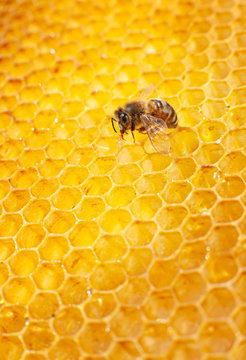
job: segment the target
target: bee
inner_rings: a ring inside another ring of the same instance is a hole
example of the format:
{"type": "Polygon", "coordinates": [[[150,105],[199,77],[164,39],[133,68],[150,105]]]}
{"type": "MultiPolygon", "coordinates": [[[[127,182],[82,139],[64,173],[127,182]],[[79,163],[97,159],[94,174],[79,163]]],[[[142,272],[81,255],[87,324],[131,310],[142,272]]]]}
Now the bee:
{"type": "Polygon", "coordinates": [[[148,136],[155,150],[160,153],[168,153],[170,149],[170,145],[168,135],[168,129],[178,127],[178,120],[176,112],[169,103],[162,99],[151,99],[147,101],[139,100],[134,100],[127,103],[122,107],[120,107],[114,112],[114,116],[111,120],[114,131],[117,132],[114,125],[114,121],[117,122],[122,139],[124,139],[124,134],[128,134],[127,130],[130,130],[132,136],[135,143],[135,139],[133,131],[137,129],[139,133],[147,133],[148,136]]]}

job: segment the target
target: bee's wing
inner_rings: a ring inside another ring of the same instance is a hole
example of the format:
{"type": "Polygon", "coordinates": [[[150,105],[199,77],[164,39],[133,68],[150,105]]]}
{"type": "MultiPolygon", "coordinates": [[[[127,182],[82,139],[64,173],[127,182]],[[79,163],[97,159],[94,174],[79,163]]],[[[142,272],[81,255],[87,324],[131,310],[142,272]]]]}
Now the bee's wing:
{"type": "Polygon", "coordinates": [[[153,146],[157,151],[158,152],[164,154],[169,153],[170,149],[170,143],[167,131],[168,128],[164,120],[162,119],[151,116],[150,115],[142,114],[140,117],[143,124],[150,140],[153,146]]]}
{"type": "Polygon", "coordinates": [[[156,88],[153,84],[149,84],[149,85],[139,91],[134,95],[135,99],[140,100],[146,100],[156,89],[156,88]]]}

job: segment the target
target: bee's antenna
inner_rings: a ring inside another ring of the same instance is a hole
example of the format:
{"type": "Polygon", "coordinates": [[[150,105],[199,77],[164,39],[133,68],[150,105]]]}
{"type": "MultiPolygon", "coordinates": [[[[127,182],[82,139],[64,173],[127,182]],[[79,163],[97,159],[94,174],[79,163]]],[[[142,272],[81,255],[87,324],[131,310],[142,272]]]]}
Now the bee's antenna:
{"type": "Polygon", "coordinates": [[[111,118],[111,120],[112,126],[115,132],[117,133],[116,129],[115,129],[113,121],[117,121],[113,118],[111,118]]]}

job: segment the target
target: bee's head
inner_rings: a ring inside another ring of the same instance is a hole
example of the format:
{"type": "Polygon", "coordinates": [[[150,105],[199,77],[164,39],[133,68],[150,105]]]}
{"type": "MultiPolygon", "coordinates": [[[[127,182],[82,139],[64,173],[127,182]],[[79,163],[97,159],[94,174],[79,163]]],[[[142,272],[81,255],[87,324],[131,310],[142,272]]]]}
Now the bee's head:
{"type": "Polygon", "coordinates": [[[124,111],[123,108],[120,108],[114,112],[115,120],[113,117],[112,120],[112,125],[116,133],[116,131],[114,127],[113,121],[116,121],[119,127],[121,133],[125,133],[127,134],[126,130],[129,128],[130,120],[130,118],[127,112],[124,111]]]}

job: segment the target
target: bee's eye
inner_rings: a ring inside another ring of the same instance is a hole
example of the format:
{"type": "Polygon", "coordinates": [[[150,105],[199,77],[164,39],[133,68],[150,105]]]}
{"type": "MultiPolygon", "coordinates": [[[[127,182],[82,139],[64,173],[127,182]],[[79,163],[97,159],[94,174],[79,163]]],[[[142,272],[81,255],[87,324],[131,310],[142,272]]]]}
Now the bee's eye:
{"type": "Polygon", "coordinates": [[[120,120],[121,118],[122,122],[125,122],[123,123],[127,122],[128,118],[128,115],[122,112],[120,115],[120,120]]]}

